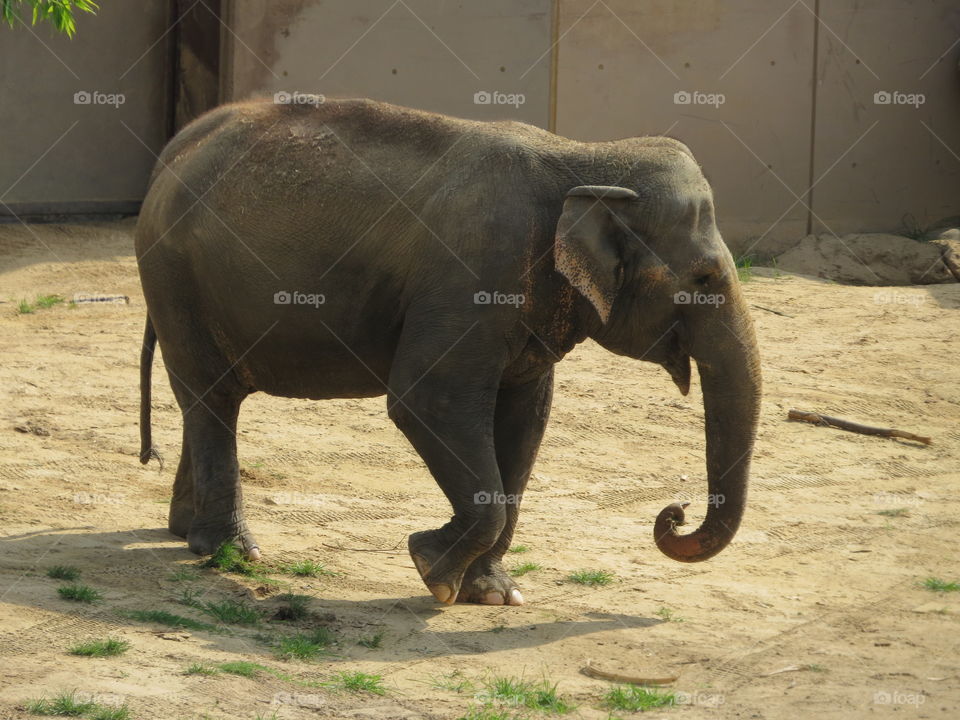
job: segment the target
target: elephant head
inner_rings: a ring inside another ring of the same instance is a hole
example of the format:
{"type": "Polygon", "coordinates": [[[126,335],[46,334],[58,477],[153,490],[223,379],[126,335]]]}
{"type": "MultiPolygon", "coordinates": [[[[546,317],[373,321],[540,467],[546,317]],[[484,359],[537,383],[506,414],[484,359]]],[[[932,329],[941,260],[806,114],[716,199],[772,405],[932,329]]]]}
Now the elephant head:
{"type": "Polygon", "coordinates": [[[709,501],[704,521],[697,530],[683,536],[675,529],[684,522],[684,503],[674,503],[659,513],[654,529],[656,545],[667,556],[686,563],[708,559],[722,550],[734,537],[744,512],[750,463],[759,412],[761,382],[757,344],[732,257],[716,226],[712,191],[688,149],[677,145],[638,149],[635,170],[615,186],[581,185],[568,190],[556,231],[555,267],[595,310],[598,320],[590,337],[615,353],[660,364],[667,370],[683,394],[689,391],[691,356],[696,362],[703,392],[709,501]]]}

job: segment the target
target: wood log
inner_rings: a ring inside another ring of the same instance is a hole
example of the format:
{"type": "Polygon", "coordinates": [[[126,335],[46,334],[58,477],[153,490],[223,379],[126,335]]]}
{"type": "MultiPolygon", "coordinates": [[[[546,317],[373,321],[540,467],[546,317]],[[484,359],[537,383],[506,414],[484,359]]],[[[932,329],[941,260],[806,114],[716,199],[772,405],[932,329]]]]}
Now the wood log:
{"type": "Polygon", "coordinates": [[[913,441],[928,445],[932,443],[931,438],[896,429],[873,427],[817,413],[790,409],[788,413],[788,419],[806,422],[822,426],[828,426],[861,434],[892,438],[899,438],[913,441]]]}

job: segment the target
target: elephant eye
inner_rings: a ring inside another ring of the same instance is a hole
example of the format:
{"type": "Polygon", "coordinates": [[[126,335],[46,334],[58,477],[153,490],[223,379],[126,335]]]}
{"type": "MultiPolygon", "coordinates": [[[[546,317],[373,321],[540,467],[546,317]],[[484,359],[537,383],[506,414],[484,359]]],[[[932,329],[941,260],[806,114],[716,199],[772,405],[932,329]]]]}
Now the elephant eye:
{"type": "Polygon", "coordinates": [[[697,277],[695,280],[695,283],[700,286],[704,286],[709,282],[711,278],[711,274],[708,274],[697,277]]]}

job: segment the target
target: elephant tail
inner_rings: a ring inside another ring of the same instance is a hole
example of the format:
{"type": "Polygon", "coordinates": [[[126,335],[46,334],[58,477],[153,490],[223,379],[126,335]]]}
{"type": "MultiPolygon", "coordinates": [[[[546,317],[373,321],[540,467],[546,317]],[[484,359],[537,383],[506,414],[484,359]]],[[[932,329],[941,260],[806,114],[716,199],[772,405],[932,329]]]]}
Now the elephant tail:
{"type": "Polygon", "coordinates": [[[151,420],[151,384],[153,357],[157,339],[156,333],[149,315],[147,315],[141,352],[140,363],[140,393],[141,397],[140,414],[140,435],[141,441],[140,462],[146,466],[152,457],[159,461],[161,471],[164,464],[163,459],[152,443],[151,420]]]}

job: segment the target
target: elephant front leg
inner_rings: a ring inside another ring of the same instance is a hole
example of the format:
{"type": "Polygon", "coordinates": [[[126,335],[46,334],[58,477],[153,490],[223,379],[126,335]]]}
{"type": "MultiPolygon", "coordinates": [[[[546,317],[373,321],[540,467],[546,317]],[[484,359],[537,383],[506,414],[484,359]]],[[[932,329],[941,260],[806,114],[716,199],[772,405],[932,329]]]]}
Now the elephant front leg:
{"type": "Polygon", "coordinates": [[[403,330],[409,344],[403,339],[391,370],[388,399],[388,414],[418,452],[453,508],[453,518],[440,528],[413,533],[408,540],[411,557],[424,583],[438,601],[450,604],[456,601],[466,572],[473,561],[492,547],[500,536],[506,521],[505,505],[486,501],[503,492],[494,445],[494,416],[499,376],[502,370],[491,357],[489,338],[484,339],[478,329],[473,335],[458,328],[452,338],[441,337],[436,322],[428,323],[425,334],[415,322],[408,321],[403,330]],[[429,338],[429,347],[424,347],[423,338],[429,338]],[[457,343],[458,334],[464,337],[457,343]]]}
{"type": "Polygon", "coordinates": [[[504,494],[496,499],[503,502],[506,517],[503,529],[492,547],[473,561],[466,573],[457,598],[459,602],[501,605],[523,605],[523,595],[502,564],[503,556],[510,547],[519,516],[519,506],[535,461],[547,423],[552,402],[553,372],[552,366],[541,378],[526,385],[501,389],[498,394],[495,418],[495,437],[496,453],[504,494]]]}

